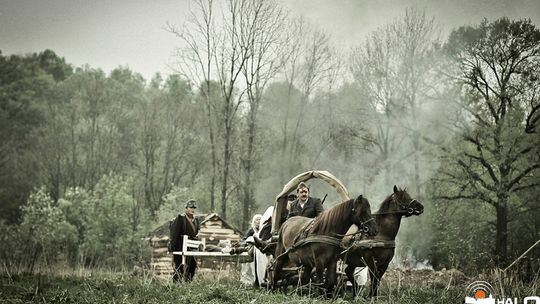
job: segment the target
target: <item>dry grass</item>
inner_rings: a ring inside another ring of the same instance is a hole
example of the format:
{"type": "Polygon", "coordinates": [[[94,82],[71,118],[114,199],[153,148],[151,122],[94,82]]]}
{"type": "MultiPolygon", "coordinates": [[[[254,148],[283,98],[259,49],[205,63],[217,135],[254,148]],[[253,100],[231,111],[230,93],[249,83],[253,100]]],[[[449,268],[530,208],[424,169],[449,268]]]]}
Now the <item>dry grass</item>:
{"type": "MultiPolygon", "coordinates": [[[[4,273],[0,278],[0,302],[7,303],[157,303],[288,303],[328,303],[326,299],[316,296],[301,296],[294,293],[274,293],[241,285],[236,277],[225,272],[200,274],[191,284],[173,284],[169,279],[153,276],[150,272],[140,269],[135,272],[113,272],[81,269],[74,271],[63,270],[32,275],[19,273],[15,274],[4,273]]],[[[503,274],[499,270],[472,277],[467,277],[457,270],[437,272],[425,270],[416,271],[391,270],[385,276],[381,285],[380,296],[376,299],[376,303],[463,303],[466,285],[475,280],[484,280],[489,282],[496,288],[496,292],[504,296],[521,298],[530,295],[538,295],[540,282],[538,276],[531,282],[527,283],[517,280],[516,276],[503,274]]],[[[333,303],[373,303],[371,299],[366,299],[367,290],[363,289],[361,297],[353,300],[349,290],[344,298],[337,298],[333,303]]]]}

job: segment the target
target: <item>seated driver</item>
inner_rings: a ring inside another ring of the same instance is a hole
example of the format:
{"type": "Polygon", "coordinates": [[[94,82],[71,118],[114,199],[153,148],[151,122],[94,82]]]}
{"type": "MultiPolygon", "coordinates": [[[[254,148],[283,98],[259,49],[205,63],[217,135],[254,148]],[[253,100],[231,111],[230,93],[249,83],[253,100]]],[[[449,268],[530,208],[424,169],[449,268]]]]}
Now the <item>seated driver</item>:
{"type": "Polygon", "coordinates": [[[312,197],[309,196],[309,187],[302,181],[297,187],[296,191],[298,196],[296,200],[288,202],[287,206],[288,214],[288,218],[295,216],[302,216],[310,218],[314,218],[324,211],[322,204],[321,199],[312,197]]]}

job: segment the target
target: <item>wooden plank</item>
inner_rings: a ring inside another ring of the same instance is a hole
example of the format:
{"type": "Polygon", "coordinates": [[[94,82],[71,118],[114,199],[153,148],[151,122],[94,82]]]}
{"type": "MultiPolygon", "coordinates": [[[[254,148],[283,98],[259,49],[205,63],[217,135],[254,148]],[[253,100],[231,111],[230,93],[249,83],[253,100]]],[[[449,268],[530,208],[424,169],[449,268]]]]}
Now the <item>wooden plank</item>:
{"type": "Polygon", "coordinates": [[[169,256],[158,257],[160,258],[155,258],[152,260],[153,262],[164,261],[172,261],[172,255],[167,255],[169,256]]]}
{"type": "Polygon", "coordinates": [[[199,235],[201,238],[205,238],[207,240],[227,240],[236,241],[240,240],[240,237],[236,235],[229,235],[211,234],[203,234],[199,235]]]}
{"type": "Polygon", "coordinates": [[[165,256],[160,257],[156,257],[152,260],[170,260],[172,259],[172,255],[170,254],[165,256]]]}
{"type": "Polygon", "coordinates": [[[207,243],[212,244],[211,241],[216,241],[213,243],[219,243],[219,241],[224,240],[230,240],[231,242],[232,243],[240,241],[240,238],[235,236],[225,235],[203,235],[204,237],[207,241],[207,243]]]}
{"type": "Polygon", "coordinates": [[[164,253],[157,254],[153,254],[153,258],[156,259],[158,259],[171,256],[168,252],[164,252],[164,253]]]}
{"type": "Polygon", "coordinates": [[[150,265],[153,267],[165,267],[172,268],[172,260],[171,262],[167,262],[153,263],[150,265]]]}
{"type": "Polygon", "coordinates": [[[189,251],[184,253],[181,251],[176,251],[172,253],[175,255],[193,256],[202,259],[221,259],[235,261],[246,261],[251,260],[251,256],[246,252],[239,254],[232,255],[227,253],[217,252],[209,252],[189,251]]]}
{"type": "Polygon", "coordinates": [[[167,266],[168,267],[172,267],[172,261],[166,261],[168,262],[163,262],[151,263],[151,266],[156,267],[163,267],[167,266]]]}
{"type": "Polygon", "coordinates": [[[168,248],[166,247],[162,247],[160,248],[156,248],[152,250],[152,254],[161,254],[165,253],[165,255],[168,251],[168,248]]]}
{"type": "Polygon", "coordinates": [[[165,256],[159,257],[154,257],[153,260],[168,260],[172,259],[172,254],[170,254],[165,256]]]}
{"type": "Polygon", "coordinates": [[[172,264],[172,259],[168,259],[170,260],[159,260],[151,262],[151,265],[159,265],[164,264],[162,265],[168,264],[172,264]]]}
{"type": "Polygon", "coordinates": [[[169,239],[169,236],[154,236],[150,238],[151,243],[153,241],[169,240],[167,239],[169,239]]]}
{"type": "Polygon", "coordinates": [[[235,234],[217,233],[212,233],[203,232],[199,233],[199,238],[206,238],[211,237],[223,239],[239,239],[240,237],[239,235],[235,234]]]}
{"type": "Polygon", "coordinates": [[[207,227],[205,227],[200,229],[199,234],[202,233],[210,233],[223,234],[236,235],[235,231],[233,229],[221,228],[207,227]]]}
{"type": "Polygon", "coordinates": [[[173,259],[171,258],[160,258],[162,259],[157,259],[152,261],[151,263],[153,264],[162,263],[172,263],[173,259]]]}
{"type": "Polygon", "coordinates": [[[157,248],[166,247],[168,242],[168,238],[167,240],[161,241],[152,242],[151,245],[152,248],[157,248]]]}
{"type": "Polygon", "coordinates": [[[201,227],[221,227],[223,226],[223,222],[219,221],[208,221],[204,223],[201,227]]]}
{"type": "Polygon", "coordinates": [[[217,237],[223,239],[230,238],[234,239],[238,239],[241,237],[237,234],[228,233],[210,232],[202,232],[200,233],[199,234],[199,238],[207,238],[211,236],[213,237],[217,237]]]}

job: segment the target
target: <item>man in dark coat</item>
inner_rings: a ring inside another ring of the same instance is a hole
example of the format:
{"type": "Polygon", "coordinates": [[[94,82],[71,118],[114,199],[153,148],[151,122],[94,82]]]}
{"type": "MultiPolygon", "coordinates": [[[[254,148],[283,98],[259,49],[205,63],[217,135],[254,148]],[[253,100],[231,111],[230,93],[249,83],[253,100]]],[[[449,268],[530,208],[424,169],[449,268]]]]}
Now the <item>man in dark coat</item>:
{"type": "Polygon", "coordinates": [[[309,197],[309,187],[302,181],[297,187],[297,192],[298,198],[292,202],[288,202],[287,208],[289,212],[288,214],[288,218],[295,216],[302,216],[312,218],[318,217],[317,216],[324,211],[320,198],[309,197]]]}
{"type": "MultiPolygon", "coordinates": [[[[195,200],[191,199],[186,202],[185,213],[178,215],[172,224],[171,235],[171,246],[173,251],[181,251],[183,244],[183,236],[187,235],[189,239],[196,240],[199,229],[199,224],[195,216],[195,212],[197,207],[195,200]]],[[[186,264],[182,265],[182,255],[173,255],[174,265],[173,282],[179,282],[183,279],[190,282],[193,278],[197,264],[195,258],[192,256],[186,256],[186,264]]]]}

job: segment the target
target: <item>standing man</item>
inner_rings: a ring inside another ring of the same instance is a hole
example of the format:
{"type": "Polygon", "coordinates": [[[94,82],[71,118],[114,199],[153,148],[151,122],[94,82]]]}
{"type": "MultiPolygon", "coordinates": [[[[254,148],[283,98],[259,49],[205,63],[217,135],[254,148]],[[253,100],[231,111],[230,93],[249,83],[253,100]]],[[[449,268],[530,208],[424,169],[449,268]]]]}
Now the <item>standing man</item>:
{"type": "MultiPolygon", "coordinates": [[[[187,235],[189,239],[196,240],[199,229],[199,224],[195,217],[195,212],[197,207],[195,199],[191,199],[186,202],[185,209],[185,213],[178,215],[172,224],[171,235],[171,246],[173,251],[178,251],[182,250],[183,240],[183,236],[187,235]]],[[[182,266],[182,256],[178,255],[173,255],[174,267],[173,282],[179,282],[183,279],[190,282],[193,278],[197,264],[195,258],[192,256],[186,256],[186,264],[182,266]]]]}
{"type": "Polygon", "coordinates": [[[309,187],[302,181],[297,187],[296,191],[297,191],[298,198],[293,201],[289,201],[287,206],[288,212],[289,210],[288,218],[295,216],[302,216],[312,218],[318,217],[317,216],[324,211],[320,198],[309,197],[309,187]]]}

